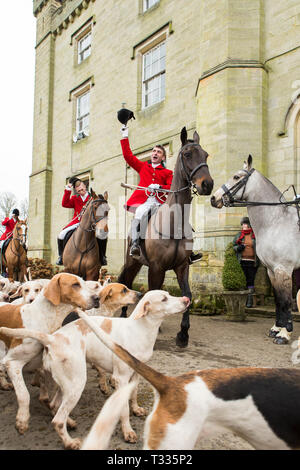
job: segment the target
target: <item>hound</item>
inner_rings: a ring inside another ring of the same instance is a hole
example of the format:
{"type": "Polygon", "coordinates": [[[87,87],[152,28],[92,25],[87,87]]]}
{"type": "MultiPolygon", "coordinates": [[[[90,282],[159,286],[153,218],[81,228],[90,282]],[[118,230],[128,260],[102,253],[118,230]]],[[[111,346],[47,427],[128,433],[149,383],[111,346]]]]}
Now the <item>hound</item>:
{"type": "MultiPolygon", "coordinates": [[[[103,330],[93,318],[89,318],[84,312],[79,312],[80,316],[106,346],[119,358],[149,382],[154,388],[156,397],[152,411],[145,422],[144,435],[144,449],[157,450],[180,450],[193,449],[198,438],[203,434],[214,433],[227,428],[247,441],[256,449],[275,450],[283,450],[300,449],[300,370],[292,369],[240,368],[192,371],[178,377],[169,377],[148,366],[132,355],[103,330]]],[[[107,444],[101,431],[103,423],[101,411],[81,449],[103,449],[107,444]]],[[[109,426],[106,418],[106,433],[111,436],[112,424],[117,422],[118,410],[113,406],[113,394],[106,404],[105,416],[110,416],[109,426]]],[[[125,401],[130,392],[125,390],[119,394],[119,399],[125,401]]]]}
{"type": "Polygon", "coordinates": [[[36,279],[22,283],[14,294],[10,296],[10,300],[15,298],[11,303],[15,305],[22,304],[28,304],[33,302],[44,287],[45,287],[50,283],[50,279],[36,279]]]}
{"type": "MultiPolygon", "coordinates": [[[[31,328],[47,333],[51,333],[58,329],[66,315],[77,306],[86,309],[99,306],[99,298],[90,291],[80,277],[65,272],[54,276],[49,283],[32,303],[23,305],[13,305],[9,304],[0,306],[0,326],[11,328],[31,328]]],[[[40,342],[30,339],[21,340],[9,337],[4,334],[0,333],[0,343],[4,343],[8,351],[0,363],[0,386],[5,389],[11,388],[5,377],[6,370],[17,395],[18,409],[16,420],[16,427],[22,435],[28,429],[29,417],[29,406],[30,398],[22,373],[23,366],[39,356],[43,348],[40,342]]]]}
{"type": "MultiPolygon", "coordinates": [[[[86,384],[87,373],[86,368],[86,361],[102,368],[112,374],[117,388],[128,383],[132,379],[137,380],[132,396],[132,407],[134,414],[141,416],[145,414],[145,410],[137,405],[137,387],[138,381],[130,367],[118,358],[105,346],[100,343],[92,331],[86,325],[85,320],[79,319],[65,326],[52,335],[47,334],[27,329],[0,329],[0,331],[10,336],[35,338],[45,346],[43,360],[44,369],[48,370],[61,389],[62,399],[60,406],[52,422],[66,448],[79,449],[81,445],[81,439],[72,439],[68,434],[66,425],[69,414],[78,402],[86,384]]],[[[109,333],[112,338],[120,343],[143,361],[147,361],[151,358],[160,325],[166,316],[177,313],[183,313],[187,308],[190,302],[187,297],[174,297],[164,291],[154,290],[146,293],[129,317],[106,318],[98,316],[92,317],[99,327],[109,333]]],[[[129,405],[127,399],[126,404],[122,409],[121,416],[122,429],[125,441],[136,442],[138,437],[131,426],[129,418],[129,405]]],[[[135,293],[131,300],[135,301],[143,294],[135,293]]]]}

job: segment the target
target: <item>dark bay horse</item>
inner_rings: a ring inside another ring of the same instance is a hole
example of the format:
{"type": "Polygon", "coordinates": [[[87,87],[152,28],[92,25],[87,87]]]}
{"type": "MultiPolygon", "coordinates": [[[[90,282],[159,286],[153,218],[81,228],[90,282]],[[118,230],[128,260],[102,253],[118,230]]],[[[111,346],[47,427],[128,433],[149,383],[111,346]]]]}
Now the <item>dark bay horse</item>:
{"type": "Polygon", "coordinates": [[[248,161],[244,163],[244,168],[238,171],[223,185],[219,188],[211,198],[211,203],[213,207],[220,209],[224,206],[247,206],[250,222],[256,237],[256,249],[258,257],[266,267],[274,292],[276,308],[276,322],[269,332],[269,336],[273,338],[275,344],[288,344],[293,328],[291,311],[292,299],[292,271],[300,267],[300,241],[299,220],[295,201],[286,201],[280,191],[265,177],[258,171],[252,168],[252,157],[249,156],[248,161]]]}
{"type": "Polygon", "coordinates": [[[25,248],[23,247],[24,237],[22,226],[27,226],[26,221],[19,220],[16,224],[13,231],[13,235],[5,251],[5,254],[2,259],[3,265],[7,267],[8,277],[11,282],[15,280],[18,281],[23,282],[26,280],[28,259],[27,258],[27,254],[25,248]]]}
{"type": "Polygon", "coordinates": [[[93,280],[97,281],[99,277],[99,272],[101,265],[99,257],[99,251],[96,236],[96,231],[99,230],[104,232],[108,232],[107,220],[110,208],[107,201],[108,197],[107,192],[97,195],[91,188],[91,198],[83,209],[80,218],[80,224],[71,235],[64,248],[63,257],[64,271],[81,276],[85,280],[93,280]]]}
{"type": "MultiPolygon", "coordinates": [[[[192,297],[189,285],[189,257],[192,251],[192,230],[189,222],[190,206],[192,198],[192,189],[200,195],[210,195],[213,188],[213,181],[210,175],[207,163],[208,153],[199,145],[199,134],[195,131],[193,135],[193,140],[187,138],[187,132],[185,126],[181,131],[181,141],[182,145],[176,163],[171,188],[165,203],[159,207],[146,226],[145,240],[141,244],[142,256],[135,259],[129,255],[130,241],[129,237],[125,264],[117,280],[131,289],[133,281],[144,263],[149,267],[148,276],[148,290],[160,289],[163,284],[166,271],[174,270],[183,296],[192,297]]],[[[189,308],[182,316],[181,329],[176,336],[176,344],[181,347],[186,347],[188,343],[188,331],[190,326],[189,317],[189,308]]],[[[122,311],[122,316],[126,316],[126,306],[122,311]]]]}

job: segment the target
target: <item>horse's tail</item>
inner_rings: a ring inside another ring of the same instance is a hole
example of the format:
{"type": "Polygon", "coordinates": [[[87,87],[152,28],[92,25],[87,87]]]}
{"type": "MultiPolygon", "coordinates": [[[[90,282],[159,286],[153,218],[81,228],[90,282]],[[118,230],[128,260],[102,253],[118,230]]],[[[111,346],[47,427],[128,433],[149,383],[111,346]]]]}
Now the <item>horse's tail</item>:
{"type": "Polygon", "coordinates": [[[53,342],[53,339],[51,335],[33,330],[31,330],[24,328],[13,328],[1,327],[0,329],[0,333],[7,336],[11,337],[24,338],[32,338],[37,340],[45,346],[47,346],[53,342]]]}
{"type": "Polygon", "coordinates": [[[110,396],[102,408],[82,446],[80,450],[106,450],[108,446],[112,434],[120,418],[122,410],[128,401],[137,382],[133,381],[119,389],[110,396]]]}
{"type": "Polygon", "coordinates": [[[162,374],[156,371],[133,356],[125,349],[121,346],[113,341],[110,336],[106,333],[102,329],[98,327],[94,320],[81,310],[77,310],[78,315],[84,320],[100,340],[113,352],[122,360],[143,377],[160,393],[164,391],[168,385],[168,381],[166,377],[162,374]]]}

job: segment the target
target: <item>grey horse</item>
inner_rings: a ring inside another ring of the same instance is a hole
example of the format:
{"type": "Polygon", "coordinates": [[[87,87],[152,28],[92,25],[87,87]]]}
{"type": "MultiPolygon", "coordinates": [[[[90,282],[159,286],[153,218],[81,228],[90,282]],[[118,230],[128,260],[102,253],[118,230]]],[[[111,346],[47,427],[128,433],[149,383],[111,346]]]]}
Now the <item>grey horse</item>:
{"type": "Polygon", "coordinates": [[[244,162],[243,169],[238,171],[223,185],[217,190],[211,198],[211,206],[220,209],[224,206],[247,206],[248,214],[256,239],[256,246],[257,254],[261,261],[266,267],[274,292],[276,308],[276,322],[269,331],[269,336],[273,338],[275,344],[287,344],[290,339],[293,326],[291,311],[292,301],[292,278],[293,270],[300,267],[300,235],[296,205],[288,202],[284,199],[281,192],[265,177],[259,171],[252,168],[252,158],[250,154],[248,160],[244,162]],[[258,204],[264,201],[264,205],[258,204]]]}

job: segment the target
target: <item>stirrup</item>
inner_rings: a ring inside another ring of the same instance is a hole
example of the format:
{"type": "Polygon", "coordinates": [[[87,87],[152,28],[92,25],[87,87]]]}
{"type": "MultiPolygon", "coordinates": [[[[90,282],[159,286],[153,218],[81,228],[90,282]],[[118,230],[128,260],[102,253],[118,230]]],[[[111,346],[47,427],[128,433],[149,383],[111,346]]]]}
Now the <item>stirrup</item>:
{"type": "Polygon", "coordinates": [[[130,249],[129,255],[132,256],[140,256],[140,248],[138,244],[137,243],[133,243],[130,249]]]}

